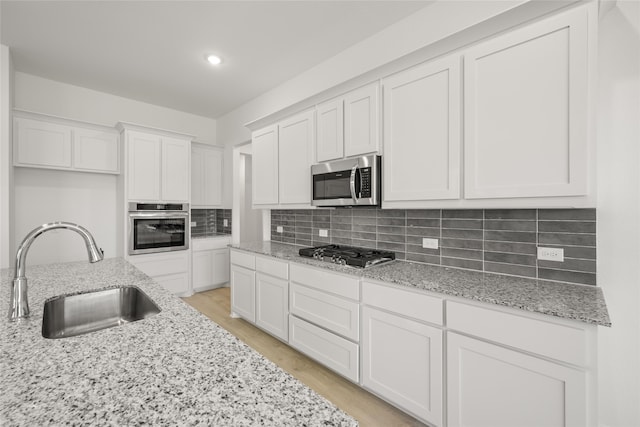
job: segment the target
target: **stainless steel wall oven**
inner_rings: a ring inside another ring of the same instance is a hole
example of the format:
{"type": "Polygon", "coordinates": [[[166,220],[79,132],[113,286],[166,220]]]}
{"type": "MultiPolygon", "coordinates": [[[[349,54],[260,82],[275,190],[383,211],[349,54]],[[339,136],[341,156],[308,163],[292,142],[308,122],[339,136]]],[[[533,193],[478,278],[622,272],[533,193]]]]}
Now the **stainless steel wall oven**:
{"type": "Polygon", "coordinates": [[[189,218],[189,204],[163,204],[151,203],[129,202],[128,245],[128,255],[134,255],[169,251],[186,250],[189,246],[190,223],[189,218]]]}

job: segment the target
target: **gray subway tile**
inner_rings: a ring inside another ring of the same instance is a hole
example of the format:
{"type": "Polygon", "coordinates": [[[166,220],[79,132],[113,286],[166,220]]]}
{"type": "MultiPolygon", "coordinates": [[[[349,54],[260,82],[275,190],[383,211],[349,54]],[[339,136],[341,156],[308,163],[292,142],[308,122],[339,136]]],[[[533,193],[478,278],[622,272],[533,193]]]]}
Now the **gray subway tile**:
{"type": "Polygon", "coordinates": [[[331,229],[334,230],[351,230],[352,226],[352,224],[350,223],[332,223],[331,229]]]}
{"type": "Polygon", "coordinates": [[[406,226],[411,227],[440,227],[440,218],[407,218],[406,226]]]}
{"type": "Polygon", "coordinates": [[[471,260],[455,258],[450,258],[442,256],[441,259],[441,264],[447,266],[476,270],[483,271],[483,262],[476,260],[471,260]]]}
{"type": "Polygon", "coordinates": [[[481,240],[459,239],[451,238],[444,238],[440,240],[440,247],[459,248],[476,249],[483,250],[483,241],[481,240]]]}
{"type": "Polygon", "coordinates": [[[331,217],[331,223],[334,224],[351,224],[353,220],[352,217],[341,216],[331,217]]]}
{"type": "Polygon", "coordinates": [[[377,219],[377,223],[378,225],[389,226],[405,226],[406,222],[405,218],[385,217],[378,217],[377,219]]]}
{"type": "Polygon", "coordinates": [[[352,227],[353,231],[371,232],[375,234],[377,229],[376,225],[362,224],[354,222],[353,226],[352,227]]]}
{"type": "Polygon", "coordinates": [[[582,234],[560,233],[538,233],[538,244],[542,246],[546,244],[567,245],[578,246],[590,246],[595,247],[596,243],[596,234],[582,234]]]}
{"type": "Polygon", "coordinates": [[[415,227],[407,227],[406,232],[407,236],[430,237],[440,238],[440,228],[415,227]]]}
{"type": "Polygon", "coordinates": [[[532,266],[536,266],[537,257],[536,255],[516,254],[511,253],[491,252],[484,252],[484,261],[503,263],[525,265],[532,266]]]}
{"type": "Polygon", "coordinates": [[[332,237],[332,243],[336,244],[352,246],[352,240],[351,238],[343,237],[332,237]]]}
{"type": "Polygon", "coordinates": [[[403,218],[403,220],[406,216],[406,211],[402,209],[379,209],[377,212],[377,217],[380,218],[403,218]]]}
{"type": "Polygon", "coordinates": [[[562,270],[573,271],[596,273],[596,261],[594,260],[574,259],[565,257],[563,262],[558,262],[542,260],[538,260],[538,267],[542,268],[546,268],[562,270]]]}
{"type": "Polygon", "coordinates": [[[441,254],[442,256],[459,258],[479,260],[483,260],[483,252],[479,250],[466,249],[448,248],[441,248],[441,254]]]}
{"type": "Polygon", "coordinates": [[[436,255],[440,255],[440,249],[434,249],[424,248],[421,246],[407,243],[406,248],[406,252],[409,253],[423,254],[436,255]]]}
{"type": "Polygon", "coordinates": [[[535,209],[490,209],[485,211],[485,219],[495,219],[518,220],[536,220],[537,216],[535,209]]]}
{"type": "Polygon", "coordinates": [[[443,238],[449,238],[468,239],[483,240],[483,230],[475,230],[453,229],[446,229],[444,228],[441,230],[443,238]]]}
{"type": "Polygon", "coordinates": [[[352,209],[344,208],[337,208],[333,210],[331,210],[331,216],[332,218],[337,217],[352,217],[353,213],[352,209]]]}
{"type": "Polygon", "coordinates": [[[405,235],[406,233],[406,227],[402,226],[382,226],[378,225],[377,227],[377,231],[378,233],[389,234],[399,234],[405,235]]]}
{"type": "Polygon", "coordinates": [[[352,245],[354,246],[372,249],[376,249],[376,243],[378,243],[374,240],[365,240],[354,237],[353,239],[352,237],[352,245]]]}
{"type": "Polygon", "coordinates": [[[485,241],[484,246],[484,251],[510,253],[536,255],[537,253],[537,247],[535,243],[527,243],[505,242],[489,241],[485,241]]]}
{"type": "Polygon", "coordinates": [[[490,262],[485,261],[484,265],[485,271],[489,272],[505,274],[519,276],[535,278],[536,276],[536,267],[526,266],[514,264],[505,264],[490,262]]]}
{"type": "Polygon", "coordinates": [[[377,215],[377,209],[375,208],[358,208],[353,210],[353,214],[352,212],[353,217],[370,217],[375,218],[377,215]]]}
{"type": "Polygon", "coordinates": [[[537,229],[537,225],[536,221],[518,220],[485,220],[484,226],[485,230],[495,230],[518,231],[530,231],[535,232],[537,229]]]}
{"type": "Polygon", "coordinates": [[[354,230],[351,234],[352,234],[352,238],[357,239],[355,238],[359,239],[370,240],[375,241],[377,236],[375,232],[363,232],[354,230]]]}
{"type": "Polygon", "coordinates": [[[408,209],[406,212],[407,218],[440,218],[441,214],[440,210],[436,209],[408,209]]]}
{"type": "Polygon", "coordinates": [[[398,243],[386,242],[378,241],[377,245],[377,249],[387,250],[390,251],[406,253],[406,245],[403,243],[398,243]]]}
{"type": "Polygon", "coordinates": [[[406,252],[406,260],[409,261],[425,263],[432,264],[440,265],[440,257],[432,255],[425,254],[421,254],[406,252]]]}
{"type": "Polygon", "coordinates": [[[377,219],[374,217],[353,217],[353,224],[374,225],[374,227],[377,223],[377,219]]]}
{"type": "Polygon", "coordinates": [[[378,241],[387,242],[398,242],[405,243],[405,235],[397,234],[391,234],[377,233],[377,239],[378,241]]]}
{"type": "Polygon", "coordinates": [[[538,220],[587,220],[596,221],[596,209],[538,209],[538,220]]]}
{"type": "Polygon", "coordinates": [[[455,218],[460,219],[483,219],[483,210],[473,209],[468,210],[442,210],[442,218],[453,219],[455,218]]]}
{"type": "Polygon", "coordinates": [[[457,229],[475,229],[479,230],[483,228],[483,220],[478,220],[472,219],[468,220],[460,219],[442,219],[442,228],[457,229]]]}
{"type": "Polygon", "coordinates": [[[527,232],[505,231],[501,231],[488,230],[484,231],[484,241],[502,241],[513,242],[532,243],[536,243],[536,232],[527,232]]]}
{"type": "Polygon", "coordinates": [[[538,278],[541,279],[559,281],[589,285],[596,285],[596,273],[589,273],[558,270],[552,269],[538,268],[538,278]]]}
{"type": "Polygon", "coordinates": [[[303,246],[313,246],[313,243],[311,239],[300,239],[296,238],[295,243],[295,244],[303,246]]]}
{"type": "Polygon", "coordinates": [[[579,233],[596,233],[596,223],[589,221],[538,221],[538,232],[556,232],[579,233]]]}

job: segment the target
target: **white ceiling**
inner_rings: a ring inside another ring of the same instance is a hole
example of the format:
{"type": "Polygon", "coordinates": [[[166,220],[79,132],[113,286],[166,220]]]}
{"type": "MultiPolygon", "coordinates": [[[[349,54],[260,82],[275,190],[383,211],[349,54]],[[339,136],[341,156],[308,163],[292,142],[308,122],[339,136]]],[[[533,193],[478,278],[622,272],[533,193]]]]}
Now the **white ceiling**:
{"type": "Polygon", "coordinates": [[[224,114],[427,5],[428,1],[113,1],[9,1],[1,0],[1,43],[10,47],[16,70],[50,79],[213,118],[224,114]],[[222,57],[224,63],[215,68],[204,61],[207,53],[215,53],[222,57]]]}

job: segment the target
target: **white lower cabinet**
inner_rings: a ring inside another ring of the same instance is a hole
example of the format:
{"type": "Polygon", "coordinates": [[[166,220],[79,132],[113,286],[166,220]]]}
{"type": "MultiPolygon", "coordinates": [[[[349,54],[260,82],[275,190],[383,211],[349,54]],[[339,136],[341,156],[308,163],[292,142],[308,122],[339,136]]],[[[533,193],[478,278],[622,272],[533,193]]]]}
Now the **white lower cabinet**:
{"type": "Polygon", "coordinates": [[[231,302],[231,306],[232,316],[238,317],[242,317],[249,321],[255,323],[255,272],[247,268],[232,264],[230,268],[231,302]]]}
{"type": "Polygon", "coordinates": [[[447,363],[448,377],[447,408],[449,426],[526,427],[546,427],[585,426],[590,425],[586,418],[586,373],[580,369],[569,367],[469,337],[450,332],[447,337],[447,363]]]}
{"type": "Polygon", "coordinates": [[[214,238],[193,239],[191,247],[193,252],[192,263],[192,287],[195,292],[199,292],[219,287],[224,285],[229,282],[229,249],[226,247],[230,240],[227,236],[214,238]]]}
{"type": "Polygon", "coordinates": [[[270,333],[285,341],[288,341],[288,316],[289,310],[288,285],[288,281],[257,272],[256,275],[256,324],[270,333]]]}
{"type": "Polygon", "coordinates": [[[190,281],[189,266],[190,255],[189,250],[163,253],[136,255],[130,256],[127,260],[168,290],[174,294],[180,296],[189,296],[193,294],[190,281]]]}
{"type": "Polygon", "coordinates": [[[354,382],[358,382],[359,360],[359,345],[340,337],[328,331],[296,317],[291,314],[289,322],[289,344],[293,347],[354,382]]]}

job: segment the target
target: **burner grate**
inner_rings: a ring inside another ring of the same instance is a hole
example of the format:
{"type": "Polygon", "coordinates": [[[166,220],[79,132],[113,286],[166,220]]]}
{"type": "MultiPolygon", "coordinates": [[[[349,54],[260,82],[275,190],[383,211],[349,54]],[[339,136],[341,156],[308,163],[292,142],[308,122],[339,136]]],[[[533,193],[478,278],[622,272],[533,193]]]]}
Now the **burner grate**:
{"type": "Polygon", "coordinates": [[[324,261],[364,268],[382,263],[391,261],[395,259],[395,253],[391,252],[368,248],[364,248],[331,244],[322,246],[307,248],[303,248],[299,250],[299,255],[305,257],[310,257],[324,261]]]}

